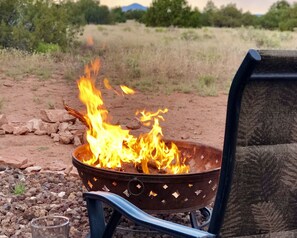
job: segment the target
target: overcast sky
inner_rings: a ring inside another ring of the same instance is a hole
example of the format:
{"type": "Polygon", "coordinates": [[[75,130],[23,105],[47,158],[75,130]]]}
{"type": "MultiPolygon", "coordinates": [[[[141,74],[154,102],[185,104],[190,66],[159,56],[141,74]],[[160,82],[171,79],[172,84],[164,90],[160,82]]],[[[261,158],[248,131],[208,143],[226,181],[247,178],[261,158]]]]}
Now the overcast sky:
{"type": "MultiPolygon", "coordinates": [[[[240,8],[244,11],[249,11],[256,14],[257,13],[263,13],[267,12],[268,8],[277,0],[213,0],[216,6],[220,7],[218,6],[224,5],[231,2],[236,4],[238,9],[239,8],[240,8]]],[[[102,0],[99,2],[103,5],[106,5],[111,7],[120,6],[124,6],[129,5],[133,3],[137,3],[141,4],[145,6],[149,6],[152,1],[150,0],[102,0]]],[[[196,7],[198,7],[201,11],[207,1],[208,0],[188,0],[188,2],[191,6],[196,7]]],[[[287,0],[288,2],[292,3],[295,1],[293,0],[287,0]]]]}

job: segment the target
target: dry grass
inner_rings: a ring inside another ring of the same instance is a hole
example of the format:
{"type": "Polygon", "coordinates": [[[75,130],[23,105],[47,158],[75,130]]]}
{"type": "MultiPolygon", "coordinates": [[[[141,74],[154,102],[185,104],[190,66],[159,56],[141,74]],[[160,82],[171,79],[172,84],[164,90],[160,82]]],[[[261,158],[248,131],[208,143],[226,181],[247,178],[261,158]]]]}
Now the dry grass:
{"type": "Polygon", "coordinates": [[[251,28],[227,29],[212,28],[192,29],[164,28],[148,28],[136,22],[127,22],[127,23],[110,26],[101,26],[90,25],[86,27],[84,33],[81,37],[82,47],[74,49],[72,54],[58,54],[53,56],[45,55],[31,55],[17,51],[10,51],[4,50],[0,51],[0,62],[3,73],[18,80],[27,74],[33,74],[43,80],[48,79],[58,72],[63,74],[64,78],[72,82],[81,75],[82,66],[98,55],[101,59],[102,65],[101,76],[109,78],[112,83],[119,84],[125,84],[144,92],[164,93],[169,94],[173,92],[194,93],[202,95],[214,95],[227,92],[232,78],[248,49],[252,48],[261,49],[273,48],[290,49],[296,49],[297,32],[282,32],[262,30],[258,30],[251,28]],[[87,39],[90,35],[94,39],[95,45],[91,47],[86,46],[87,39]]]}
{"type": "Polygon", "coordinates": [[[252,48],[259,49],[275,48],[290,49],[294,49],[297,37],[296,33],[259,30],[250,28],[230,29],[207,28],[197,29],[159,28],[148,28],[135,22],[128,22],[128,23],[111,26],[99,26],[91,25],[87,26],[81,40],[86,43],[87,37],[93,37],[95,44],[92,49],[101,56],[103,63],[103,73],[108,76],[113,83],[124,83],[139,90],[152,92],[171,93],[175,91],[186,93],[197,93],[203,95],[216,95],[221,92],[227,92],[232,78],[248,49],[252,48]]]}

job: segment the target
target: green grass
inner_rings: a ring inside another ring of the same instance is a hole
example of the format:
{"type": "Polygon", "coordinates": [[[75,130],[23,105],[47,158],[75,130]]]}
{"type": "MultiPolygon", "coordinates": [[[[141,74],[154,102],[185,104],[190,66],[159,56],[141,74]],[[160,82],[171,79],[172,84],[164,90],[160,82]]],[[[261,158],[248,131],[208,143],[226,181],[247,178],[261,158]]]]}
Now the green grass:
{"type": "Polygon", "coordinates": [[[20,182],[16,184],[15,185],[13,189],[13,194],[18,195],[23,195],[25,193],[26,189],[25,184],[21,182],[20,182]]]}

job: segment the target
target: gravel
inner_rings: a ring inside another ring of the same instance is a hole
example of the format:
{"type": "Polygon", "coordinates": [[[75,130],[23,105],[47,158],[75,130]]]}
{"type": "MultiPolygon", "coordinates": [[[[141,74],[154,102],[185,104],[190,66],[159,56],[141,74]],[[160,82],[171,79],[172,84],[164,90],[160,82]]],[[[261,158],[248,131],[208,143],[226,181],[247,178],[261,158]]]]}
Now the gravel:
{"type": "MultiPolygon", "coordinates": [[[[64,173],[42,172],[28,172],[20,169],[0,167],[0,238],[5,238],[9,237],[16,238],[31,238],[31,234],[30,221],[34,218],[50,215],[62,215],[70,218],[70,238],[81,238],[87,236],[89,229],[86,205],[82,197],[85,190],[79,177],[74,175],[65,175],[64,173]]],[[[156,238],[161,237],[163,238],[171,236],[161,235],[137,226],[123,218],[114,236],[119,238],[122,237],[128,238],[133,237],[152,237],[156,238]]],[[[189,217],[187,213],[178,213],[180,214],[160,215],[157,217],[190,226],[189,217]]],[[[105,208],[108,217],[110,214],[110,208],[105,208]]]]}

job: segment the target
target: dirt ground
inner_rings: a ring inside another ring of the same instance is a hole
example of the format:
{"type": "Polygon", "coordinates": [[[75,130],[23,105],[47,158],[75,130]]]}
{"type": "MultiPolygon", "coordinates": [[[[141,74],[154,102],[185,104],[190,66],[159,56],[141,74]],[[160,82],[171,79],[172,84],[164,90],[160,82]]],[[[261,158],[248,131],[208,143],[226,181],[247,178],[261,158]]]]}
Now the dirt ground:
{"type": "MultiPolygon", "coordinates": [[[[136,95],[121,97],[116,96],[111,92],[104,92],[103,96],[114,122],[122,124],[134,118],[134,113],[138,110],[145,109],[149,111],[153,111],[159,108],[168,108],[169,112],[164,116],[165,120],[162,125],[165,138],[179,140],[198,142],[220,148],[222,148],[225,123],[226,105],[227,95],[222,95],[215,97],[202,97],[192,94],[148,95],[137,91],[136,95]]],[[[72,107],[81,110],[85,109],[78,99],[78,90],[75,82],[68,83],[61,75],[55,75],[50,79],[41,81],[33,76],[26,76],[21,80],[14,80],[7,77],[0,73],[0,98],[2,98],[1,114],[5,114],[9,122],[16,124],[27,121],[34,118],[40,118],[40,110],[52,108],[63,109],[63,99],[72,107]]],[[[74,145],[69,145],[55,144],[51,138],[47,135],[39,136],[31,134],[17,136],[13,135],[4,135],[0,136],[0,164],[18,164],[27,159],[29,164],[39,165],[45,170],[62,170],[71,166],[71,154],[74,149],[74,145]]]]}

